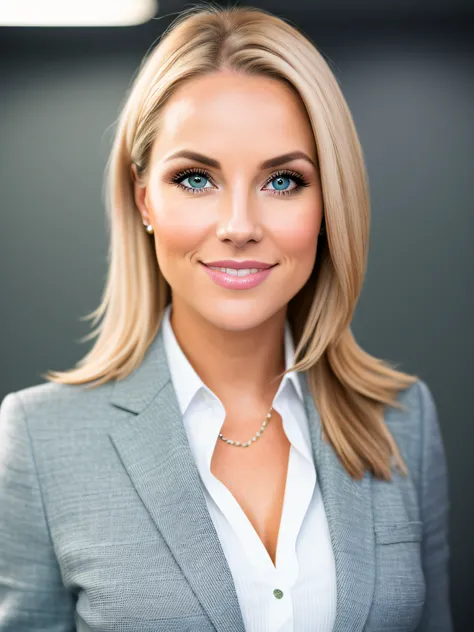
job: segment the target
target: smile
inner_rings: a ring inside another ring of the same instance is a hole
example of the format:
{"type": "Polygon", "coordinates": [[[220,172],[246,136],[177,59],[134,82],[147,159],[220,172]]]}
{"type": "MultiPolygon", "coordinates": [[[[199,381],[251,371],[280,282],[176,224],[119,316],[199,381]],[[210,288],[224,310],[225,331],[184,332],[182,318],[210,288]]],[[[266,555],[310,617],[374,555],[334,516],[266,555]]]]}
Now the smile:
{"type": "Polygon", "coordinates": [[[220,268],[208,266],[202,263],[201,264],[208,275],[216,284],[229,289],[237,289],[242,290],[254,288],[264,281],[271,273],[273,269],[277,264],[266,269],[250,268],[243,269],[229,268],[220,268]]]}
{"type": "Polygon", "coordinates": [[[211,266],[207,266],[211,269],[220,271],[231,275],[238,276],[246,276],[250,274],[254,274],[262,270],[258,268],[244,269],[224,268],[220,268],[211,266]]]}

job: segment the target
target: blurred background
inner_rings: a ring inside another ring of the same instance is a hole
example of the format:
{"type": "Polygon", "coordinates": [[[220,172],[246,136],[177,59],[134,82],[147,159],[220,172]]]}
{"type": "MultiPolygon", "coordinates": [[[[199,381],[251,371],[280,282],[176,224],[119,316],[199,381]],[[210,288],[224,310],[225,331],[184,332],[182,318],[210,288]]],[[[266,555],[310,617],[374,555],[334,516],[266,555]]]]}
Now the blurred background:
{"type": "MultiPolygon", "coordinates": [[[[471,631],[474,611],[469,573],[474,571],[473,507],[474,461],[473,457],[474,321],[474,52],[473,3],[462,0],[332,0],[284,2],[278,1],[240,3],[264,8],[302,28],[326,58],[339,81],[352,112],[363,147],[369,175],[372,205],[371,241],[367,277],[352,326],[359,344],[375,356],[387,359],[426,380],[435,398],[447,454],[451,504],[451,595],[456,631],[471,631]]],[[[72,367],[93,344],[79,341],[90,329],[81,317],[98,306],[105,281],[108,243],[103,200],[103,175],[116,119],[142,57],[181,10],[190,6],[177,0],[144,3],[134,0],[128,23],[105,26],[48,26],[48,13],[38,10],[35,19],[45,21],[41,26],[21,26],[13,2],[0,1],[0,183],[1,198],[0,263],[1,302],[0,319],[0,396],[43,381],[39,374],[49,369],[63,370],[72,367]]],[[[87,0],[63,4],[72,12],[88,4],[87,0]]],[[[116,0],[101,16],[122,5],[132,4],[116,0]]],[[[30,6],[42,7],[39,0],[30,6]]]]}

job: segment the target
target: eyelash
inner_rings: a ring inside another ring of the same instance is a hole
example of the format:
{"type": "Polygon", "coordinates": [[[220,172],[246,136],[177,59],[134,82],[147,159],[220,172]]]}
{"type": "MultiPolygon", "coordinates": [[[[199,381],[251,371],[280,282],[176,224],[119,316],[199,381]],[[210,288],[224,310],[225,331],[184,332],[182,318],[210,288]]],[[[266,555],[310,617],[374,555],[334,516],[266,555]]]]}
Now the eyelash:
{"type": "MultiPolygon", "coordinates": [[[[297,185],[296,187],[290,190],[282,191],[272,191],[271,195],[292,195],[301,192],[302,188],[309,186],[309,183],[304,176],[296,172],[288,170],[281,170],[276,172],[265,182],[264,187],[273,180],[280,176],[288,177],[293,180],[294,180],[297,185]]],[[[197,193],[199,194],[210,189],[195,189],[181,185],[181,180],[184,179],[190,175],[196,174],[204,176],[207,179],[212,182],[212,179],[209,173],[205,170],[201,168],[190,168],[179,172],[172,176],[170,182],[176,185],[177,187],[193,194],[197,193]]]]}

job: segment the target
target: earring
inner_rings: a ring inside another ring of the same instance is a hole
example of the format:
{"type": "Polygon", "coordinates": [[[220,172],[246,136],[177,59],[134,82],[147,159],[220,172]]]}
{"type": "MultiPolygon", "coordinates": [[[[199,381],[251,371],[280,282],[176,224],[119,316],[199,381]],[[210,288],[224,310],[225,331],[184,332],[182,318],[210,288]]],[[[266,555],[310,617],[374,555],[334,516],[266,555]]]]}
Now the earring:
{"type": "Polygon", "coordinates": [[[153,226],[150,224],[148,224],[144,223],[144,225],[148,234],[153,234],[154,230],[153,231],[153,226]]]}

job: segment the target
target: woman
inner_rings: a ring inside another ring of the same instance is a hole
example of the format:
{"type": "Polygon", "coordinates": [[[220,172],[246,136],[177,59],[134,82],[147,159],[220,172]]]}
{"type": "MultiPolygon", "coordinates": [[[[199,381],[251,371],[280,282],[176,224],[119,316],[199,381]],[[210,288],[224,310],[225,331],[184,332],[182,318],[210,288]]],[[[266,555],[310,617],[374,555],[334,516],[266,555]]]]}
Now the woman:
{"type": "Polygon", "coordinates": [[[348,107],[326,62],[310,41],[284,21],[258,9],[203,6],[181,14],[140,68],[120,117],[108,169],[108,207],[111,230],[110,270],[103,302],[92,316],[102,319],[93,348],[72,371],[47,373],[49,383],[10,393],[2,401],[0,428],[0,632],[77,631],[360,632],[449,632],[452,628],[448,595],[447,486],[445,456],[433,398],[425,383],[360,350],[349,327],[364,278],[369,232],[369,197],[362,152],[348,107]]]}

